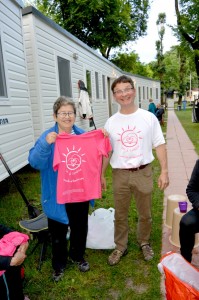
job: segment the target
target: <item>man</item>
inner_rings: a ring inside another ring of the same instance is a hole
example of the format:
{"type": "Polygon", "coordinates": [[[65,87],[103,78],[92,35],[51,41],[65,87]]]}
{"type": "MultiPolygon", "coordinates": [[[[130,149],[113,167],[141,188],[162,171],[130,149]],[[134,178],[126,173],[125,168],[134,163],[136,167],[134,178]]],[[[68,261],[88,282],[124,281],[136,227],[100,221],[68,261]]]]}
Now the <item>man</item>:
{"type": "MultiPolygon", "coordinates": [[[[134,101],[136,93],[133,82],[131,78],[123,75],[115,80],[111,87],[115,100],[120,106],[120,110],[108,119],[104,127],[109,133],[113,151],[110,161],[113,171],[113,188],[115,208],[115,231],[114,238],[116,247],[107,260],[109,265],[115,265],[120,262],[121,257],[127,253],[128,233],[128,212],[132,195],[133,194],[135,199],[138,215],[137,239],[143,253],[145,260],[152,260],[154,253],[149,243],[152,219],[151,216],[151,208],[153,183],[151,162],[155,159],[151,150],[154,146],[161,168],[161,173],[158,180],[158,185],[160,189],[165,189],[169,183],[165,142],[159,122],[155,115],[145,110],[136,107],[134,101]]],[[[106,188],[105,172],[109,162],[109,158],[104,158],[101,181],[104,189],[106,188]]]]}
{"type": "Polygon", "coordinates": [[[157,105],[157,109],[155,114],[158,119],[158,120],[160,124],[160,125],[164,125],[163,115],[164,113],[164,109],[159,102],[157,105]]]}

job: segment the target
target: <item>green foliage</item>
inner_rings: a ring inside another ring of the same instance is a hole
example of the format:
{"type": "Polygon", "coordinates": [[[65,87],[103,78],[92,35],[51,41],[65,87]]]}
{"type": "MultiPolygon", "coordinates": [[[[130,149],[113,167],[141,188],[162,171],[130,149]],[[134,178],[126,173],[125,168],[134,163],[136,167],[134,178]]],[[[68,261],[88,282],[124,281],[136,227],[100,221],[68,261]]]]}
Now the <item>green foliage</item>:
{"type": "MultiPolygon", "coordinates": [[[[181,43],[180,45],[172,46],[171,49],[164,54],[164,77],[163,86],[164,92],[168,92],[170,90],[175,90],[179,92],[183,97],[186,91],[190,89],[190,75],[191,73],[192,80],[191,85],[192,83],[192,88],[197,87],[197,75],[195,71],[195,66],[193,67],[194,63],[193,56],[187,53],[187,45],[181,43]]],[[[155,61],[149,64],[153,72],[153,78],[159,79],[159,75],[157,72],[157,62],[155,61]]]]}
{"type": "Polygon", "coordinates": [[[192,120],[192,107],[188,107],[188,109],[179,111],[176,111],[176,114],[180,121],[187,134],[192,142],[195,148],[195,150],[198,154],[199,156],[199,123],[193,123],[192,120]]]}
{"type": "Polygon", "coordinates": [[[142,1],[142,0],[131,1],[117,0],[63,0],[36,0],[37,6],[39,10],[78,38],[92,48],[99,49],[104,57],[108,58],[111,49],[120,46],[129,41],[134,41],[139,37],[145,34],[147,27],[148,10],[149,6],[149,0],[142,1]]]}
{"type": "Polygon", "coordinates": [[[175,32],[177,32],[178,37],[182,40],[180,41],[185,41],[188,43],[190,47],[190,51],[192,51],[194,55],[195,61],[195,65],[198,78],[199,80],[199,50],[198,52],[199,46],[199,28],[198,24],[199,16],[199,11],[198,7],[199,5],[199,1],[197,0],[175,0],[175,6],[177,18],[177,27],[175,28],[175,32]]]}
{"type": "Polygon", "coordinates": [[[161,103],[163,102],[164,84],[164,80],[165,68],[163,50],[163,40],[165,32],[166,14],[164,13],[159,13],[158,18],[156,22],[157,27],[158,25],[158,31],[159,39],[160,40],[156,41],[156,47],[157,53],[156,57],[157,59],[156,72],[158,76],[161,83],[161,103]]]}
{"type": "Polygon", "coordinates": [[[197,0],[180,0],[179,3],[180,4],[181,24],[182,27],[186,28],[188,34],[189,34],[193,37],[195,37],[196,32],[198,32],[198,30],[199,10],[198,11],[199,1],[197,0]]]}
{"type": "Polygon", "coordinates": [[[112,62],[120,68],[125,71],[128,72],[135,74],[138,74],[143,76],[150,77],[152,78],[153,74],[153,73],[149,66],[144,64],[139,61],[139,56],[135,52],[127,53],[118,52],[111,58],[111,62],[112,62]]]}

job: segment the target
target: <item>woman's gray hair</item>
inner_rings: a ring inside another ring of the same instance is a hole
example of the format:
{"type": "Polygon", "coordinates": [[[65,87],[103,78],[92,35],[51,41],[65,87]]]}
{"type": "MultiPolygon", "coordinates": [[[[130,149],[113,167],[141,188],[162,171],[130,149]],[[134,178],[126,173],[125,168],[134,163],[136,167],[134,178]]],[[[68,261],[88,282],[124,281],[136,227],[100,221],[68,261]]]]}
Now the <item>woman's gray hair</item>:
{"type": "Polygon", "coordinates": [[[76,116],[76,108],[75,103],[71,100],[64,96],[60,96],[55,102],[53,106],[53,112],[56,116],[58,111],[62,106],[70,105],[72,106],[75,114],[76,116]]]}

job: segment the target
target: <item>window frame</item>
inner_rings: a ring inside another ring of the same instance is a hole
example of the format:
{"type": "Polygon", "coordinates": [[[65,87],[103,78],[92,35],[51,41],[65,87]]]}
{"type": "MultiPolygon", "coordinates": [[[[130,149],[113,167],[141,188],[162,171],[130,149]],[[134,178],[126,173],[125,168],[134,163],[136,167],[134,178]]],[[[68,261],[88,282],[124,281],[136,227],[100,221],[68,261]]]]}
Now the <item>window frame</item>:
{"type": "Polygon", "coordinates": [[[159,99],[159,90],[160,89],[156,88],[156,99],[159,99]]]}
{"type": "Polygon", "coordinates": [[[57,54],[57,66],[58,74],[59,86],[59,90],[60,96],[65,96],[71,99],[73,98],[72,90],[72,86],[71,69],[71,61],[68,59],[64,57],[59,54],[57,54]],[[68,86],[65,88],[65,86],[64,84],[62,87],[62,84],[62,83],[60,79],[61,71],[62,70],[58,67],[62,66],[63,67],[62,63],[60,66],[59,62],[59,59],[63,59],[62,60],[67,62],[67,72],[66,77],[68,74],[68,80],[67,84],[69,85],[69,89],[68,86]],[[65,89],[69,90],[70,92],[69,94],[65,93],[65,90],[63,94],[62,91],[65,89]]]}
{"type": "Polygon", "coordinates": [[[95,92],[96,98],[96,100],[99,100],[100,98],[99,83],[99,72],[95,71],[95,86],[96,94],[95,92]]]}
{"type": "Polygon", "coordinates": [[[151,86],[150,88],[150,98],[154,97],[153,96],[153,90],[151,86]]]}
{"type": "Polygon", "coordinates": [[[138,105],[140,109],[142,105],[141,104],[141,86],[138,86],[138,105]]]}
{"type": "Polygon", "coordinates": [[[10,105],[9,89],[8,82],[6,63],[5,59],[5,55],[4,42],[3,32],[0,28],[0,59],[2,63],[0,67],[1,76],[0,77],[0,81],[2,78],[3,86],[2,84],[4,91],[4,95],[0,96],[0,105],[10,105]]]}
{"type": "Polygon", "coordinates": [[[106,76],[102,74],[102,90],[103,100],[106,100],[106,76]]]}
{"type": "Polygon", "coordinates": [[[145,100],[145,86],[143,86],[143,100],[145,100]]]}
{"type": "Polygon", "coordinates": [[[86,75],[85,73],[86,77],[86,86],[90,99],[92,99],[92,71],[88,69],[86,69],[85,71],[86,75]]]}

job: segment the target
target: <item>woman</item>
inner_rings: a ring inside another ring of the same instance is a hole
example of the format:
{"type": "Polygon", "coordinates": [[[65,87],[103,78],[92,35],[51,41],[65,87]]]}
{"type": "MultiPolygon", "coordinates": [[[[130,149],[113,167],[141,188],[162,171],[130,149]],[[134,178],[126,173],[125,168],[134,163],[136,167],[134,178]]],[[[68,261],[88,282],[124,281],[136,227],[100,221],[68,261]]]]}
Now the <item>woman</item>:
{"type": "Polygon", "coordinates": [[[89,96],[87,89],[85,86],[84,82],[81,80],[78,81],[79,95],[79,101],[78,105],[80,116],[81,117],[84,119],[86,118],[88,119],[92,118],[92,111],[90,103],[89,96]]]}
{"type": "Polygon", "coordinates": [[[149,99],[149,104],[148,111],[154,114],[155,115],[157,108],[156,110],[156,106],[153,102],[153,99],[149,99]]]}
{"type": "Polygon", "coordinates": [[[57,173],[53,169],[53,162],[56,138],[58,134],[65,132],[65,133],[79,135],[85,131],[74,125],[76,116],[76,108],[74,103],[63,96],[60,96],[55,102],[53,108],[53,117],[55,121],[55,125],[43,133],[37,141],[34,147],[30,150],[29,157],[29,162],[31,166],[41,171],[42,206],[44,211],[48,218],[48,226],[52,239],[52,266],[54,270],[53,275],[53,279],[57,281],[62,278],[67,260],[67,243],[66,236],[68,229],[68,224],[70,224],[70,243],[69,256],[73,262],[77,263],[80,271],[85,272],[90,269],[89,263],[83,259],[85,251],[88,226],[88,221],[89,201],[75,203],[61,204],[57,204],[57,173]]]}
{"type": "MultiPolygon", "coordinates": [[[[26,238],[26,235],[21,234],[20,239],[25,237],[25,241],[19,245],[17,249],[14,254],[9,253],[5,254],[6,248],[8,252],[12,249],[8,242],[8,246],[9,247],[5,248],[6,240],[8,240],[7,236],[13,231],[4,225],[0,224],[0,236],[1,242],[4,238],[3,246],[2,248],[0,244],[0,300],[27,300],[30,298],[24,296],[23,292],[23,288],[21,274],[21,266],[24,261],[26,257],[26,253],[28,246],[28,238],[26,238]],[[2,251],[4,252],[2,256],[2,251]]],[[[15,237],[15,245],[16,243],[16,235],[15,237]]],[[[15,232],[19,235],[21,233],[15,232]]]]}

